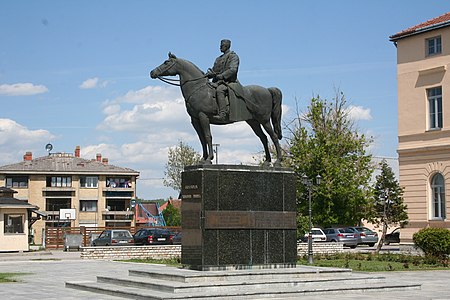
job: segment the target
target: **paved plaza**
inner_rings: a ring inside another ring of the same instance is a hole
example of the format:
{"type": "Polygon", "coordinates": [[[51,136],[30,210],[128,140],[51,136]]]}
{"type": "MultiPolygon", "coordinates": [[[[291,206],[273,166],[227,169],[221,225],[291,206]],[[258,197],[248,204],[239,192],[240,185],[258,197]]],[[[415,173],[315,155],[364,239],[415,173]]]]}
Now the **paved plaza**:
{"type": "MultiPolygon", "coordinates": [[[[18,277],[21,282],[0,284],[0,299],[118,299],[122,298],[65,288],[65,281],[95,281],[97,275],[113,275],[117,277],[126,276],[129,269],[140,270],[145,270],[147,265],[143,264],[95,260],[80,260],[80,252],[65,252],[60,251],[45,251],[25,253],[0,253],[0,272],[23,272],[29,274],[18,277]]],[[[422,284],[421,290],[414,290],[383,292],[367,292],[363,294],[351,292],[328,295],[311,295],[301,296],[301,299],[383,299],[450,299],[450,271],[427,271],[413,272],[385,272],[376,274],[386,277],[387,281],[398,283],[418,283],[422,284]]],[[[288,299],[284,297],[278,299],[288,299]]]]}

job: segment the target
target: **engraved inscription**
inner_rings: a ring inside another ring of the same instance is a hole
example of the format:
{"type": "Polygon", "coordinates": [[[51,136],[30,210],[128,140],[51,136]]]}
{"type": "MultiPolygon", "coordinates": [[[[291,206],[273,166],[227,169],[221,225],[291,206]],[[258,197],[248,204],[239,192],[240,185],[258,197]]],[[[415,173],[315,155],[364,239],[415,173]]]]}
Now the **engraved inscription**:
{"type": "Polygon", "coordinates": [[[198,189],[198,185],[194,184],[192,185],[186,185],[185,184],[184,189],[189,190],[191,190],[198,189]]]}
{"type": "Polygon", "coordinates": [[[205,216],[205,229],[296,229],[296,212],[275,212],[253,211],[206,211],[205,216]]]}

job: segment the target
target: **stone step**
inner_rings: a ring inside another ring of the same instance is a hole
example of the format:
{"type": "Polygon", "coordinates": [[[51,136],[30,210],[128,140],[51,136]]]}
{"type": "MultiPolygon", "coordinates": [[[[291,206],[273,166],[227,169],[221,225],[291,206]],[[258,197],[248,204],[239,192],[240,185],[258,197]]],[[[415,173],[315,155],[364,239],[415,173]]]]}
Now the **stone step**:
{"type": "Polygon", "coordinates": [[[281,278],[273,279],[255,278],[251,280],[239,280],[233,281],[229,280],[210,282],[192,282],[186,283],[155,279],[147,277],[137,277],[119,278],[104,276],[97,276],[97,282],[101,284],[106,283],[115,285],[141,288],[154,290],[162,292],[175,293],[218,293],[225,290],[228,292],[244,289],[248,291],[253,290],[257,290],[263,288],[270,288],[276,290],[293,287],[306,287],[316,285],[330,286],[345,285],[364,285],[376,283],[381,283],[385,282],[385,278],[380,276],[370,276],[362,274],[351,274],[345,277],[327,276],[310,276],[307,278],[295,278],[288,276],[281,278]]]}
{"type": "Polygon", "coordinates": [[[296,268],[264,269],[228,270],[230,271],[198,271],[186,269],[166,268],[163,270],[159,269],[133,270],[129,270],[129,275],[131,276],[148,277],[154,279],[171,281],[172,282],[183,282],[187,283],[194,282],[198,283],[203,282],[211,283],[212,282],[235,281],[258,280],[281,279],[288,277],[291,278],[305,278],[319,275],[336,276],[340,276],[352,274],[352,269],[304,266],[299,266],[296,268]]]}
{"type": "Polygon", "coordinates": [[[244,288],[229,291],[225,289],[219,292],[185,293],[173,293],[156,291],[137,287],[119,286],[115,284],[108,283],[88,282],[66,282],[66,287],[104,294],[117,296],[134,299],[192,299],[208,299],[218,297],[221,299],[256,299],[274,297],[289,297],[316,294],[332,294],[345,292],[352,293],[362,293],[370,291],[403,290],[416,289],[420,289],[420,285],[414,284],[409,285],[401,284],[393,284],[379,283],[359,285],[350,285],[326,287],[322,285],[318,284],[307,287],[296,286],[287,288],[277,289],[264,287],[250,291],[244,288]]]}

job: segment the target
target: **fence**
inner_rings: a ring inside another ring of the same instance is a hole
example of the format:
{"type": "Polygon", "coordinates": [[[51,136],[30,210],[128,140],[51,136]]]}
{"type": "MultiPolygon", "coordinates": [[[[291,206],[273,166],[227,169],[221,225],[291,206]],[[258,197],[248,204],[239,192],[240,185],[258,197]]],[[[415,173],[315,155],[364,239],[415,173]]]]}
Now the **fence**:
{"type": "MultiPolygon", "coordinates": [[[[82,234],[82,246],[85,247],[90,246],[91,241],[99,235],[103,230],[110,229],[124,229],[129,230],[133,235],[139,228],[146,227],[143,226],[139,227],[51,227],[45,228],[45,248],[51,248],[53,249],[64,248],[64,238],[65,234],[82,234]]],[[[154,227],[157,228],[163,228],[175,232],[182,230],[180,227],[154,227]]]]}

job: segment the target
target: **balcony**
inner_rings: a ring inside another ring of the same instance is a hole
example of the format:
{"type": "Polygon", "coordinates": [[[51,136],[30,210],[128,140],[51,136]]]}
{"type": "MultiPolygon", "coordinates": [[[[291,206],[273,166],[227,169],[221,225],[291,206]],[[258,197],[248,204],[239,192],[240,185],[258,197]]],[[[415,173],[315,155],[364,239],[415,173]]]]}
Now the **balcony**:
{"type": "Polygon", "coordinates": [[[121,222],[130,222],[133,220],[134,212],[132,211],[104,211],[102,212],[103,220],[111,221],[114,222],[114,221],[121,222]]]}

